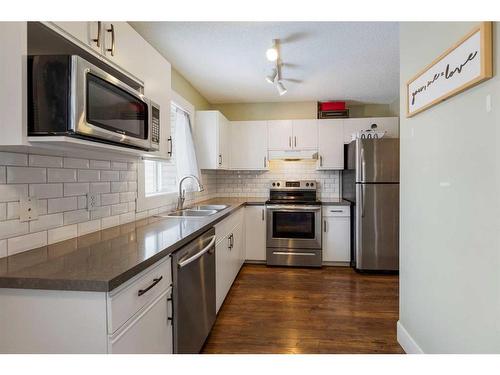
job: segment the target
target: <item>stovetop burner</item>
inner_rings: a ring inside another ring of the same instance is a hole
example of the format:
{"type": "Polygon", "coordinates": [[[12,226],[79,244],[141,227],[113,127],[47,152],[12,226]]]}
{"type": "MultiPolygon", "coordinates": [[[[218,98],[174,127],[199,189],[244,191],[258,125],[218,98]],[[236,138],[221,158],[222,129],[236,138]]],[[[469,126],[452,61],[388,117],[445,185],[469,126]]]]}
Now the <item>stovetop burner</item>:
{"type": "Polygon", "coordinates": [[[272,181],[270,188],[270,196],[266,204],[298,204],[296,205],[317,204],[321,203],[317,199],[317,182],[313,180],[300,180],[298,181],[272,181]]]}

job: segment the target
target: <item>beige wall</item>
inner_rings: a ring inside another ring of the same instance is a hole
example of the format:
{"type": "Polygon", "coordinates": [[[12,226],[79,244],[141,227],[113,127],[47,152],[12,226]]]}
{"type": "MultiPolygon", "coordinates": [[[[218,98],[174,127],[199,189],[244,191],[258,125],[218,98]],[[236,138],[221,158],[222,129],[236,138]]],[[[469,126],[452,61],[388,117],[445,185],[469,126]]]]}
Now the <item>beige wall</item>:
{"type": "MultiPolygon", "coordinates": [[[[500,96],[500,76],[497,72],[494,77],[410,118],[405,117],[405,96],[401,96],[400,169],[400,323],[424,353],[500,353],[500,130],[500,107],[493,105],[491,112],[486,111],[487,96],[491,94],[491,103],[498,103],[500,96]]],[[[400,26],[400,92],[405,93],[405,82],[470,31],[477,24],[457,22],[402,22],[400,26]]],[[[500,59],[500,24],[495,22],[493,40],[494,67],[500,59]]]]}
{"type": "MultiPolygon", "coordinates": [[[[212,104],[212,109],[216,109],[220,111],[230,120],[238,121],[249,120],[268,120],[291,119],[309,119],[317,117],[317,103],[312,100],[307,102],[282,102],[260,103],[234,103],[212,104]]],[[[367,104],[365,105],[349,105],[350,117],[373,117],[398,116],[399,110],[396,113],[390,104],[367,104]]]]}
{"type": "Polygon", "coordinates": [[[191,83],[176,70],[172,66],[171,73],[171,86],[173,90],[184,98],[192,104],[193,104],[196,110],[205,110],[210,109],[210,104],[205,97],[202,96],[197,89],[194,88],[191,83]]]}

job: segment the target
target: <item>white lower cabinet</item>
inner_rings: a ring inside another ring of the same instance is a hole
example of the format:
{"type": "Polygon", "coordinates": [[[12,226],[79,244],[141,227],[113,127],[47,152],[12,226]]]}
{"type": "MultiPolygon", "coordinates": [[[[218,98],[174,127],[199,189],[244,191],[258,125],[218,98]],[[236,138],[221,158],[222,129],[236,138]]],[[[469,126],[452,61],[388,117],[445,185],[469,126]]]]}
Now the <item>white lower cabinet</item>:
{"type": "Polygon", "coordinates": [[[216,245],[216,311],[218,312],[224,301],[245,259],[245,239],[244,216],[244,210],[240,209],[219,223],[215,225],[216,236],[217,240],[216,245]]]}
{"type": "Polygon", "coordinates": [[[171,288],[169,288],[139,314],[112,336],[109,337],[108,344],[108,353],[119,354],[169,354],[173,352],[173,342],[171,318],[171,288]]]}
{"type": "Polygon", "coordinates": [[[253,261],[266,261],[266,210],[264,205],[256,205],[254,206],[245,206],[245,226],[246,246],[246,260],[253,261]]]}
{"type": "Polygon", "coordinates": [[[62,354],[73,353],[77,354],[92,353],[159,353],[168,354],[173,353],[171,286],[171,259],[167,256],[109,293],[101,292],[16,289],[0,288],[1,315],[10,318],[0,320],[0,353],[29,353],[62,354]]]}
{"type": "Polygon", "coordinates": [[[350,262],[351,258],[350,235],[350,206],[326,206],[323,210],[323,262],[336,262],[345,263],[350,262]]]}

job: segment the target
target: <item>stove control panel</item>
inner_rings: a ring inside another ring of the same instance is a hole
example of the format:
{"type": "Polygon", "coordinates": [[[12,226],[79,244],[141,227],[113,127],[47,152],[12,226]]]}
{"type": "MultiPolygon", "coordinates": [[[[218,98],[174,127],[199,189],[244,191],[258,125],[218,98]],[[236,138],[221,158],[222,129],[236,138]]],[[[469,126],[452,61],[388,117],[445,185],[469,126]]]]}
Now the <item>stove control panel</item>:
{"type": "Polygon", "coordinates": [[[317,182],[313,180],[296,180],[292,181],[272,181],[271,184],[270,188],[273,189],[296,190],[316,190],[317,186],[317,182]]]}

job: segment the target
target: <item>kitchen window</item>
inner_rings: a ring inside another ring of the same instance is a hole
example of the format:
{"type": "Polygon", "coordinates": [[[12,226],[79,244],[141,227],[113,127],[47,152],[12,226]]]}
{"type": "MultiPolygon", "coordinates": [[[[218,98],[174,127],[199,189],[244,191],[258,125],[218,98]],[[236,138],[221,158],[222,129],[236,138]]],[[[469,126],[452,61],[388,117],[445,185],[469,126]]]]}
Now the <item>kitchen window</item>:
{"type": "MultiPolygon", "coordinates": [[[[163,199],[169,195],[177,195],[177,190],[179,179],[186,175],[192,174],[200,178],[200,174],[196,157],[192,126],[192,120],[194,112],[194,107],[178,95],[173,95],[175,100],[171,102],[170,114],[170,118],[172,142],[172,154],[170,159],[165,161],[155,160],[144,160],[142,165],[143,173],[143,179],[139,173],[139,178],[143,180],[143,189],[139,189],[138,200],[138,211],[157,207],[168,203],[163,199]]],[[[186,181],[184,187],[186,191],[193,191],[197,189],[191,181],[186,181]]]]}

